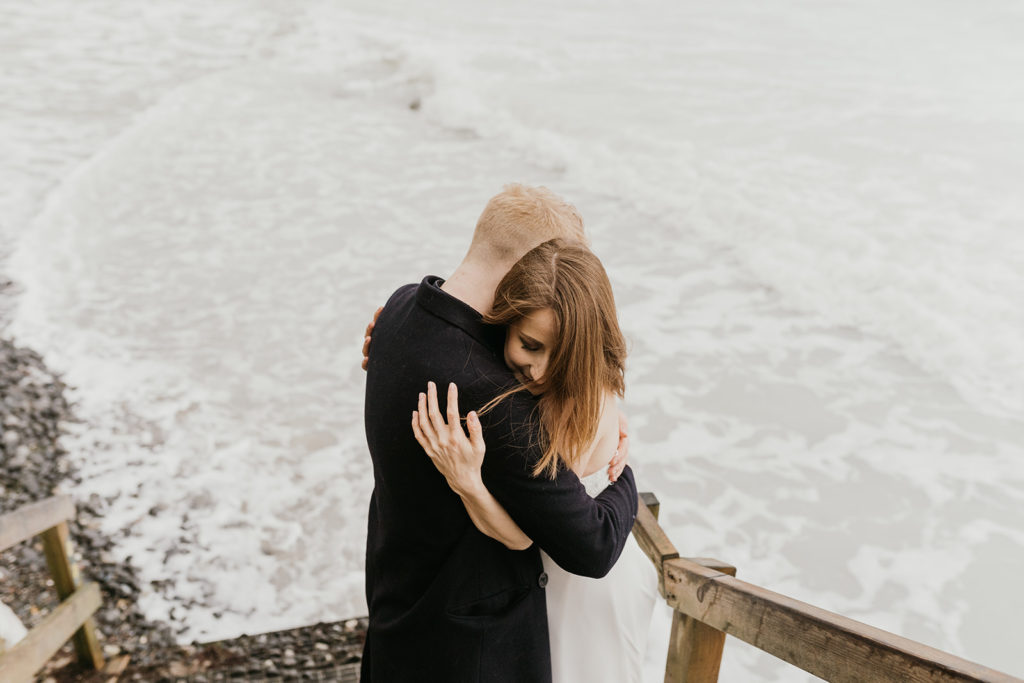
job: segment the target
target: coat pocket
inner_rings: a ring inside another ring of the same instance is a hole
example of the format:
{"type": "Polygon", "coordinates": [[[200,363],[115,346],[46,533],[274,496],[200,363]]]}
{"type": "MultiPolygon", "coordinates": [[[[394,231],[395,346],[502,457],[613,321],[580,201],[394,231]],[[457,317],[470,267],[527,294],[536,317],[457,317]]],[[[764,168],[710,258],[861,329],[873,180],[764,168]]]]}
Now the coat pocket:
{"type": "Polygon", "coordinates": [[[530,595],[530,586],[516,586],[455,607],[450,607],[447,611],[449,616],[458,619],[478,620],[497,619],[503,617],[511,612],[530,595]]]}

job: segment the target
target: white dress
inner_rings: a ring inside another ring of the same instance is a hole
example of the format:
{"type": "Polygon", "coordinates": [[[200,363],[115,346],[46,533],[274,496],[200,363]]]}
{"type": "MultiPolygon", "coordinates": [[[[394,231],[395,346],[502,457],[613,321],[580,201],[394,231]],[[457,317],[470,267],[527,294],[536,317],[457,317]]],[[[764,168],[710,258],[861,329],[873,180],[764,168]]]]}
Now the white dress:
{"type": "MultiPolygon", "coordinates": [[[[548,576],[546,591],[553,683],[641,683],[644,659],[651,618],[658,595],[656,571],[631,534],[619,559],[606,577],[595,579],[571,574],[562,569],[545,553],[541,552],[544,569],[548,576]]],[[[606,471],[602,470],[582,479],[588,493],[594,498],[609,484],[606,471]]]]}

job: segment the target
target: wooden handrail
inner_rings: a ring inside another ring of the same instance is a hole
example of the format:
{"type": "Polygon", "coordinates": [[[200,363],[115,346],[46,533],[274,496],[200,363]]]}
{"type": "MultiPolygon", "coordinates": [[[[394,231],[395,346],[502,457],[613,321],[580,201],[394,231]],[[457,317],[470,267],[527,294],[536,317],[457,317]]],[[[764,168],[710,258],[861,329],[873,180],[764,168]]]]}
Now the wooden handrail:
{"type": "Polygon", "coordinates": [[[824,680],[849,683],[905,681],[925,683],[979,681],[990,683],[1024,683],[1023,680],[735,578],[735,568],[713,560],[667,557],[665,550],[672,545],[654,517],[641,502],[633,533],[662,575],[659,581],[665,601],[675,610],[665,678],[665,682],[715,683],[725,634],[729,634],[824,680]]]}
{"type": "Polygon", "coordinates": [[[663,566],[666,561],[680,556],[678,552],[656,520],[655,514],[641,501],[638,510],[638,514],[633,529],[633,534],[641,548],[654,564],[659,576],[659,592],[665,597],[664,577],[663,566]]]}
{"type": "Polygon", "coordinates": [[[101,600],[98,585],[90,583],[77,590],[13,647],[0,656],[0,681],[7,683],[31,682],[36,672],[42,667],[100,606],[101,600]]]}
{"type": "Polygon", "coordinates": [[[67,521],[75,516],[74,504],[69,496],[61,495],[34,503],[0,517],[0,551],[38,535],[42,537],[44,552],[61,604],[11,649],[0,654],[0,682],[32,681],[35,672],[72,637],[80,661],[97,669],[104,667],[104,660],[97,640],[92,616],[101,604],[99,589],[95,584],[81,585],[77,569],[73,563],[67,521]]]}
{"type": "Polygon", "coordinates": [[[62,495],[49,498],[25,506],[15,511],[0,516],[0,552],[16,544],[29,539],[58,524],[73,518],[75,514],[75,508],[70,496],[62,495]]]}

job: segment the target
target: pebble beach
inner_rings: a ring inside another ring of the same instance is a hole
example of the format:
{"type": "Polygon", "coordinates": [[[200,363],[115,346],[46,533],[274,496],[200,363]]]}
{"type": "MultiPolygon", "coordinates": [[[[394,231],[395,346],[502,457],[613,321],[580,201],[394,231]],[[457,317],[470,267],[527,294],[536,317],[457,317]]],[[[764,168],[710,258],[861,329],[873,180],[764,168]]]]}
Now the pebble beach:
{"type": "MultiPolygon", "coordinates": [[[[71,541],[83,580],[99,584],[103,604],[94,617],[99,641],[106,659],[129,655],[128,666],[120,672],[121,679],[153,682],[246,680],[271,682],[295,680],[354,681],[366,626],[365,619],[349,619],[333,624],[315,624],[294,630],[249,636],[211,643],[178,644],[168,624],[148,620],[138,608],[141,580],[133,563],[112,558],[113,539],[98,527],[105,503],[97,495],[76,503],[76,518],[69,523],[71,541]]],[[[66,386],[35,351],[21,346],[0,334],[0,515],[56,494],[75,490],[82,480],[61,444],[61,436],[82,426],[65,395],[66,386]]],[[[0,552],[0,609],[7,608],[17,622],[0,622],[0,651],[14,644],[59,604],[38,537],[0,552]]],[[[36,678],[47,683],[108,681],[109,677],[79,666],[71,644],[66,644],[36,678]]],[[[0,296],[11,283],[0,278],[0,296]]]]}
{"type": "MultiPolygon", "coordinates": [[[[61,437],[78,422],[65,396],[65,383],[47,367],[38,353],[0,336],[0,429],[0,513],[9,512],[60,492],[72,491],[81,480],[61,443],[61,437]]],[[[97,497],[77,503],[77,517],[69,526],[78,564],[85,578],[99,584],[104,605],[96,615],[100,642],[106,655],[130,654],[138,662],[148,662],[151,652],[175,645],[169,627],[146,620],[137,606],[141,580],[130,563],[116,561],[109,555],[114,541],[98,529],[103,503],[97,497]]],[[[58,603],[38,538],[18,544],[0,554],[0,601],[11,609],[26,629],[38,624],[58,603]]],[[[71,649],[68,645],[50,665],[57,669],[71,660],[71,649]]]]}

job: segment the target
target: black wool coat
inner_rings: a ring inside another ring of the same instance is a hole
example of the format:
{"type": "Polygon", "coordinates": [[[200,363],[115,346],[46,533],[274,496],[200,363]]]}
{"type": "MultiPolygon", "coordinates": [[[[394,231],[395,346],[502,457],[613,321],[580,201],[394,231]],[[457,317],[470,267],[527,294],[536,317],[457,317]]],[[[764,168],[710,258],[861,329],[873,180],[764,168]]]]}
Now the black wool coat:
{"type": "Polygon", "coordinates": [[[478,312],[440,289],[441,279],[429,275],[418,285],[405,285],[392,295],[375,325],[367,371],[365,429],[375,477],[369,508],[366,560],[366,592],[370,623],[362,661],[363,683],[507,681],[517,683],[550,682],[551,670],[544,588],[546,584],[538,547],[569,572],[594,577],[604,576],[613,566],[630,534],[637,511],[637,490],[630,468],[595,499],[588,495],[574,473],[562,469],[554,480],[530,474],[541,453],[536,444],[536,398],[520,391],[480,418],[487,448],[482,474],[486,486],[535,544],[525,551],[513,551],[476,530],[462,504],[413,437],[411,418],[419,394],[431,380],[438,385],[442,412],[449,382],[457,383],[462,414],[478,408],[516,382],[503,361],[504,329],[484,324],[478,312]]]}

